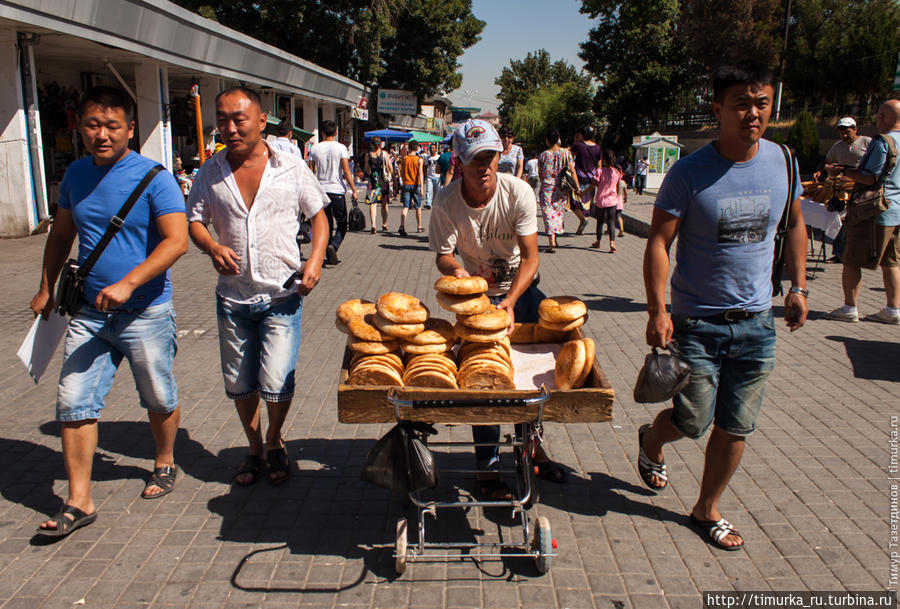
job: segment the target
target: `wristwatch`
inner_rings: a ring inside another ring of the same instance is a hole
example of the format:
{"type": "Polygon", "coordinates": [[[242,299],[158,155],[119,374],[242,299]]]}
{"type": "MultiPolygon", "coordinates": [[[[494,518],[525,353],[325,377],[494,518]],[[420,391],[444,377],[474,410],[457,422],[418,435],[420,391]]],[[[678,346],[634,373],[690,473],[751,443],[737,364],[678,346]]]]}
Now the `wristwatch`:
{"type": "Polygon", "coordinates": [[[788,294],[801,294],[804,298],[808,298],[809,293],[809,289],[801,288],[796,286],[792,286],[789,290],[788,294]]]}

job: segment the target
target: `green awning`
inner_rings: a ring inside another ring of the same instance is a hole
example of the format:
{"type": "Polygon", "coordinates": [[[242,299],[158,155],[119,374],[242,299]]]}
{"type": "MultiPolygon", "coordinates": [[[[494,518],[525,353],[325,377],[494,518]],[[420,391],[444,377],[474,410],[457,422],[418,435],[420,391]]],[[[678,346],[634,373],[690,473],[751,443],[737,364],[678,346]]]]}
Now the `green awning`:
{"type": "MultiPolygon", "coordinates": [[[[308,140],[313,137],[313,133],[294,126],[293,129],[293,136],[299,141],[304,143],[308,140]]],[[[271,115],[267,115],[267,122],[266,133],[274,135],[274,127],[278,126],[282,122],[281,119],[271,115]]]]}
{"type": "Polygon", "coordinates": [[[410,131],[411,139],[421,143],[425,143],[442,142],[444,138],[442,136],[418,131],[410,131]]]}

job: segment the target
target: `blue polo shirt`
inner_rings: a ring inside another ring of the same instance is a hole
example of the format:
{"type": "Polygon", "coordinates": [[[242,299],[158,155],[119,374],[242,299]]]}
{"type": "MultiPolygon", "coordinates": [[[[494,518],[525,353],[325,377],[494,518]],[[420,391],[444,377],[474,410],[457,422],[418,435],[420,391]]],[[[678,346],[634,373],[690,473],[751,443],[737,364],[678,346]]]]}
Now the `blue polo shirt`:
{"type": "MultiPolygon", "coordinates": [[[[78,234],[79,245],[78,262],[83,264],[106,230],[112,216],[116,214],[133,190],[149,170],[158,163],[131,150],[112,166],[98,166],[93,163],[93,156],[80,159],[68,167],[60,187],[59,207],[71,211],[78,234]]],[[[117,282],[146,259],[162,240],[155,220],[164,215],[175,213],[185,214],[185,199],[173,175],[165,170],[156,175],[129,213],[121,229],[104,250],[85,282],[85,297],[92,304],[102,289],[117,282]]],[[[142,308],[166,302],[171,299],[172,289],[168,270],[136,289],[122,308],[142,308]]]]}

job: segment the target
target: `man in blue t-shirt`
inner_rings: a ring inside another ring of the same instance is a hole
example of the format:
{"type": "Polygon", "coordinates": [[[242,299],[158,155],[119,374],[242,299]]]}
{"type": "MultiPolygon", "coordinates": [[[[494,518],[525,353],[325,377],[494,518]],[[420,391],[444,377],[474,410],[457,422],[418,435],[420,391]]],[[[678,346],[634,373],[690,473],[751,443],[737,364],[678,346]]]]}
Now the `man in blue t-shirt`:
{"type": "Polygon", "coordinates": [[[800,328],[806,320],[805,257],[806,232],[801,212],[799,183],[791,193],[786,160],[780,146],[762,139],[772,110],[773,76],[769,69],[749,60],[719,68],[714,75],[714,99],[712,107],[720,123],[719,139],[676,163],[667,175],[655,203],[644,260],[644,275],[649,317],[645,336],[650,347],[663,348],[672,340],[692,370],[687,387],[673,399],[673,407],[659,412],[652,424],[640,427],[638,469],[645,485],[658,492],[668,484],[662,446],[685,436],[700,439],[712,425],[699,497],[690,514],[690,521],[711,544],[728,551],[742,548],[744,539],[718,511],[719,500],[741,459],[746,437],[754,431],[768,376],[774,365],[775,330],[772,308],[772,275],[775,233],[787,201],[792,200],[786,262],[792,286],[785,299],[785,318],[791,331],[800,328]],[[665,287],[669,266],[669,247],[677,235],[676,263],[671,282],[671,318],[665,308],[665,287]]]}
{"type": "MultiPolygon", "coordinates": [[[[177,474],[172,447],[181,419],[172,367],[175,350],[175,328],[168,269],[187,250],[188,236],[183,194],[173,176],[164,170],[154,177],[125,218],[122,227],[105,248],[85,280],[84,301],[79,312],[69,320],[57,398],[57,418],[60,422],[64,461],[69,480],[68,498],[57,514],[40,525],[37,533],[59,538],[95,521],[97,514],[91,495],[91,470],[98,439],[98,419],[122,358],[129,360],[142,407],[146,408],[156,445],[154,470],[141,495],[145,499],[159,498],[173,490],[177,474]]],[[[78,265],[84,263],[131,192],[156,163],[127,148],[134,129],[132,100],[122,91],[111,87],[95,87],[85,92],[78,107],[78,128],[89,156],[76,161],[67,170],[60,188],[59,208],[45,246],[40,287],[30,304],[35,314],[47,317],[53,308],[52,290],[77,235],[79,242],[78,265]]]]}
{"type": "MultiPolygon", "coordinates": [[[[900,150],[900,100],[889,100],[881,105],[876,116],[876,125],[881,136],[872,139],[857,169],[843,169],[844,175],[863,185],[872,185],[880,176],[884,176],[884,196],[890,204],[888,209],[874,217],[859,221],[854,220],[854,211],[850,209],[845,221],[846,247],[843,257],[842,285],[845,305],[825,315],[827,319],[849,322],[858,322],[857,299],[861,281],[861,268],[874,269],[881,265],[887,303],[881,311],[866,316],[865,320],[900,326],[900,217],[900,163],[895,162],[893,168],[889,167],[889,137],[895,150],[900,150]]],[[[833,165],[827,165],[833,171],[838,168],[833,165]]]]}

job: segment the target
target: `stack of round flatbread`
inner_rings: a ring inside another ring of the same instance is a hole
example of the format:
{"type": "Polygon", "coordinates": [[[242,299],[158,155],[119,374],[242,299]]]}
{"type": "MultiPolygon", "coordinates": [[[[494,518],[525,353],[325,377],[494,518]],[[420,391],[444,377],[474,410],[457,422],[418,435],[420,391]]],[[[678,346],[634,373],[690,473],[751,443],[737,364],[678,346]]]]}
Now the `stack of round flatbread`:
{"type": "Polygon", "coordinates": [[[510,342],[506,336],[499,340],[491,343],[481,342],[464,342],[458,352],[459,368],[457,379],[460,388],[467,389],[515,389],[513,364],[510,355],[510,342]]]}
{"type": "Polygon", "coordinates": [[[422,330],[416,334],[404,337],[402,344],[403,350],[410,355],[428,355],[449,353],[456,341],[452,325],[444,319],[428,318],[422,326],[422,330]]]}
{"type": "Polygon", "coordinates": [[[582,338],[565,343],[557,356],[554,374],[557,390],[567,390],[582,387],[587,379],[592,368],[595,354],[595,345],[593,340],[589,338],[582,338]]]}
{"type": "Polygon", "coordinates": [[[562,332],[568,332],[581,326],[585,323],[587,316],[587,308],[584,302],[571,296],[558,296],[544,299],[539,306],[539,326],[547,330],[562,332]]]}
{"type": "Polygon", "coordinates": [[[403,380],[405,386],[415,387],[458,389],[457,378],[458,367],[451,351],[446,353],[436,353],[413,355],[408,355],[403,380]]]}
{"type": "Polygon", "coordinates": [[[402,361],[396,353],[391,353],[371,355],[356,351],[353,355],[350,363],[347,384],[352,385],[375,386],[404,386],[403,380],[404,366],[402,361]]]}
{"type": "Polygon", "coordinates": [[[348,385],[402,386],[402,377],[404,370],[404,365],[398,354],[400,345],[396,337],[381,330],[376,323],[377,311],[376,304],[366,300],[352,299],[341,304],[337,309],[336,327],[348,335],[348,345],[353,352],[349,367],[348,385]]]}

